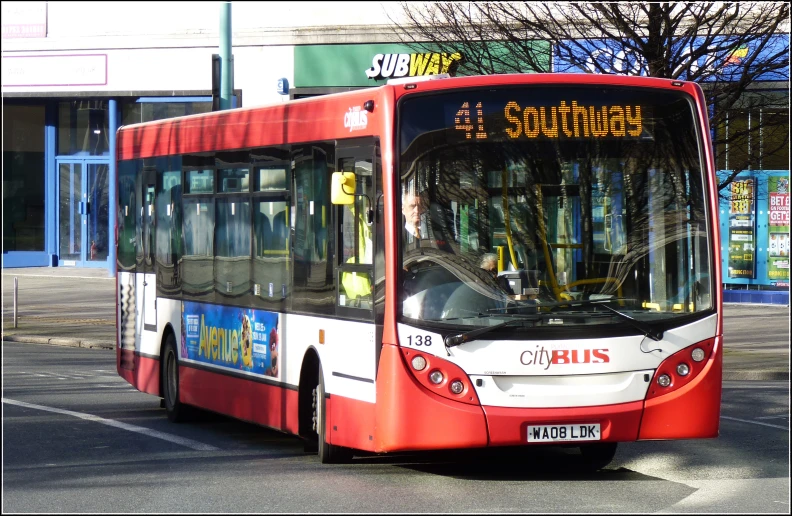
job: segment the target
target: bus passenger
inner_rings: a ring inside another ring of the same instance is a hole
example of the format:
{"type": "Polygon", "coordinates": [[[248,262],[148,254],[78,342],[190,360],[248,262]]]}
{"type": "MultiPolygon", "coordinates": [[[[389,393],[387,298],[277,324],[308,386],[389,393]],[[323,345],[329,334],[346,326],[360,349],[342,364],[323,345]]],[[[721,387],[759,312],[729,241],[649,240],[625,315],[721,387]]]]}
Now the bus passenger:
{"type": "Polygon", "coordinates": [[[501,289],[502,288],[508,295],[514,295],[514,292],[506,279],[498,276],[498,256],[493,253],[486,253],[481,257],[479,267],[490,273],[492,277],[501,289]]]}

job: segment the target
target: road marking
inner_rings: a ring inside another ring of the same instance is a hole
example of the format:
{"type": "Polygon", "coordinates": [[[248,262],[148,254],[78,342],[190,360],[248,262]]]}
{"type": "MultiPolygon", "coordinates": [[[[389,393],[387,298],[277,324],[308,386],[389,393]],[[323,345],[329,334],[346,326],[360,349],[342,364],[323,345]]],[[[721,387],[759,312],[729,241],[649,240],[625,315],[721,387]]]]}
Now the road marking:
{"type": "Polygon", "coordinates": [[[757,419],[763,419],[761,420],[768,419],[787,419],[790,417],[787,415],[776,415],[772,416],[763,416],[755,418],[757,419]]]}
{"type": "Polygon", "coordinates": [[[121,384],[98,384],[94,386],[100,388],[109,388],[116,389],[127,390],[131,392],[139,392],[138,390],[133,387],[127,385],[121,384]]]}
{"type": "Polygon", "coordinates": [[[86,420],[95,422],[160,439],[196,450],[201,451],[218,451],[216,447],[185,438],[146,428],[88,414],[61,409],[28,403],[10,399],[2,398],[2,403],[6,403],[23,407],[46,411],[62,414],[75,417],[86,420]]]}
{"type": "Polygon", "coordinates": [[[784,430],[788,430],[788,427],[753,421],[736,418],[724,416],[721,416],[721,419],[724,419],[736,421],[764,426],[776,428],[784,430]]]}

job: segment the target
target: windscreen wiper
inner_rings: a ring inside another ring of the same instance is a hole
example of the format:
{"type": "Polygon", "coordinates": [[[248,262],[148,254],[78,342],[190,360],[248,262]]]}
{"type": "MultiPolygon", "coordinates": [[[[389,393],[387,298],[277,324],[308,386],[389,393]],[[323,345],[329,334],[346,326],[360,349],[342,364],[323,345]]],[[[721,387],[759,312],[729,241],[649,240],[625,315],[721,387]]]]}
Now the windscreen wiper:
{"type": "Polygon", "coordinates": [[[642,321],[637,320],[624,313],[614,309],[606,304],[603,304],[603,307],[622,318],[645,335],[655,341],[660,341],[663,337],[663,330],[656,330],[647,323],[642,321]]]}
{"type": "Polygon", "coordinates": [[[535,321],[541,318],[539,316],[535,316],[531,317],[523,317],[510,319],[502,323],[473,330],[456,335],[449,335],[444,339],[444,343],[447,348],[456,346],[475,339],[485,334],[503,327],[511,325],[517,325],[514,323],[523,323],[526,321],[535,321]]]}
{"type": "MultiPolygon", "coordinates": [[[[609,306],[609,303],[621,301],[635,301],[634,299],[626,298],[604,298],[602,299],[591,299],[562,301],[549,303],[541,303],[521,305],[524,306],[543,308],[565,306],[592,305],[601,305],[606,309],[625,320],[631,325],[653,340],[658,341],[662,340],[664,332],[653,329],[648,323],[634,319],[628,315],[609,306]]],[[[492,309],[492,311],[514,309],[519,307],[510,307],[501,309],[492,309]]]]}
{"type": "Polygon", "coordinates": [[[509,307],[488,309],[488,312],[504,311],[513,310],[517,308],[527,307],[532,308],[550,308],[571,305],[583,305],[600,304],[624,301],[635,301],[635,299],[629,298],[604,298],[600,299],[591,299],[571,300],[543,303],[534,303],[527,301],[517,301],[518,305],[509,307]]]}
{"type": "Polygon", "coordinates": [[[586,305],[594,304],[601,305],[606,309],[625,320],[626,322],[642,332],[645,336],[657,341],[663,340],[663,332],[654,329],[647,323],[633,318],[628,315],[609,306],[608,303],[620,301],[634,301],[634,299],[620,298],[605,298],[603,299],[592,299],[568,301],[563,301],[549,304],[543,306],[586,305]]]}

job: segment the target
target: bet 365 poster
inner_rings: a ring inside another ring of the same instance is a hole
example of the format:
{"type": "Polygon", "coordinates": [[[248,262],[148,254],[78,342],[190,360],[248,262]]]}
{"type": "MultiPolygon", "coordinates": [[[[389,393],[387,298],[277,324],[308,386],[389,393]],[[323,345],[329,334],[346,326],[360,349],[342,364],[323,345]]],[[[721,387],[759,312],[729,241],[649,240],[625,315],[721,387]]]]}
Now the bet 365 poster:
{"type": "Polygon", "coordinates": [[[235,370],[278,378],[279,314],[253,309],[189,302],[182,302],[183,317],[182,324],[181,356],[191,360],[235,370]]]}
{"type": "Polygon", "coordinates": [[[790,215],[789,192],[789,177],[774,176],[768,178],[768,215],[769,219],[768,232],[768,279],[776,286],[789,286],[790,242],[790,215]]]}
{"type": "Polygon", "coordinates": [[[731,197],[729,221],[728,277],[732,278],[755,278],[755,197],[754,180],[751,178],[739,181],[734,181],[731,185],[731,197]]]}

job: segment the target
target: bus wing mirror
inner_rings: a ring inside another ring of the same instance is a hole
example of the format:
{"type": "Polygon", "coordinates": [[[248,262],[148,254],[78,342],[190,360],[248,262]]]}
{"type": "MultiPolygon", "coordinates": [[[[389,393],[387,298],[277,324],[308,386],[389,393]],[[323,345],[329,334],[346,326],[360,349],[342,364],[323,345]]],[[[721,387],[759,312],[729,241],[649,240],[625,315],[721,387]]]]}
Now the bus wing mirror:
{"type": "Polygon", "coordinates": [[[331,195],[331,202],[335,205],[348,205],[354,203],[356,186],[355,173],[353,172],[335,172],[332,174],[331,195]]]}

